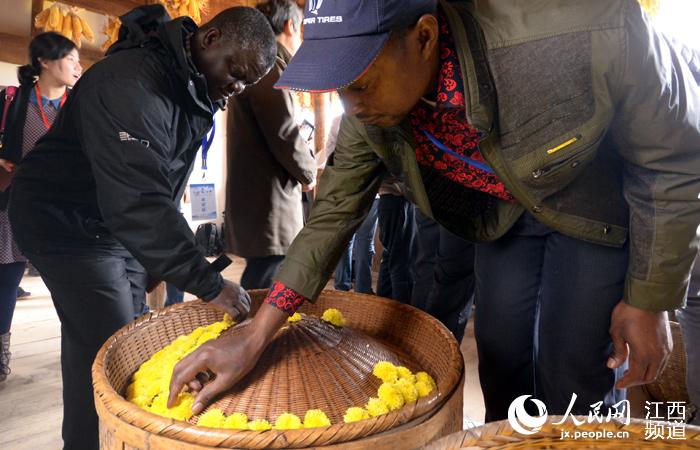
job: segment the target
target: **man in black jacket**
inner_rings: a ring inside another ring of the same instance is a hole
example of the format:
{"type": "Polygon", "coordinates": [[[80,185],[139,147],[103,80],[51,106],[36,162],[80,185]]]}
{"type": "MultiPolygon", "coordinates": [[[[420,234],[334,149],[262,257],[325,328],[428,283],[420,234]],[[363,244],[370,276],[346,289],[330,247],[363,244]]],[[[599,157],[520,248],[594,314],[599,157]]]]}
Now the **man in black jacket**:
{"type": "Polygon", "coordinates": [[[275,62],[275,37],[264,15],[251,8],[230,8],[199,29],[189,17],[170,21],[162,6],[140,7],[122,17],[121,39],[110,48],[107,58],[94,65],[78,83],[54,125],[21,166],[14,180],[10,203],[10,218],[19,245],[41,274],[49,289],[62,325],[62,364],[64,408],[63,436],[66,449],[98,449],[98,429],[89,369],[99,348],[111,334],[137,316],[144,293],[146,273],[157,279],[163,279],[230,313],[237,320],[249,311],[249,298],[237,284],[227,281],[209,264],[196,244],[191,230],[177,207],[201,141],[212,125],[214,112],[224,107],[227,99],[260,80],[275,62]]]}

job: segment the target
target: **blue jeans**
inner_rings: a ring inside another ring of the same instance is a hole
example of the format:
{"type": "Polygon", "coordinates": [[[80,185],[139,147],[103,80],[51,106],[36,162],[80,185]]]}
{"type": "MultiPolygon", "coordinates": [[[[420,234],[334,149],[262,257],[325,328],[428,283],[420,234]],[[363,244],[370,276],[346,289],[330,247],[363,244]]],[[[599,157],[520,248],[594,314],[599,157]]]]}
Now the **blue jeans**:
{"type": "Polygon", "coordinates": [[[602,400],[607,408],[624,398],[625,392],[613,389],[616,378],[623,371],[607,369],[606,363],[612,349],[609,331],[611,312],[622,299],[624,282],[628,264],[628,247],[614,248],[589,243],[566,236],[540,223],[530,213],[525,213],[507,234],[494,242],[476,244],[475,272],[476,276],[476,305],[475,332],[478,350],[480,379],[486,407],[486,422],[507,418],[508,407],[516,397],[528,394],[544,402],[550,415],[564,415],[574,393],[578,395],[573,414],[587,414],[591,404],[602,400]]]}
{"type": "Polygon", "coordinates": [[[373,293],[372,286],[372,262],[375,254],[374,237],[377,227],[378,205],[378,200],[375,199],[367,216],[351,239],[336,268],[334,279],[334,287],[338,290],[349,291],[351,287],[353,268],[355,275],[355,291],[361,293],[373,293]],[[353,253],[355,263],[353,265],[353,253]]]}
{"type": "Polygon", "coordinates": [[[17,262],[8,264],[0,264],[0,335],[10,332],[11,324],[15,308],[18,288],[26,267],[26,263],[22,262],[17,262]]]}
{"type": "Polygon", "coordinates": [[[411,264],[413,252],[414,226],[414,207],[403,196],[382,195],[379,200],[378,214],[379,230],[379,236],[383,249],[377,286],[377,295],[394,299],[410,305],[413,279],[411,271],[411,264]]]}
{"type": "MultiPolygon", "coordinates": [[[[695,405],[700,408],[700,379],[698,376],[700,373],[700,298],[698,291],[692,292],[688,294],[687,303],[685,307],[677,311],[677,316],[682,330],[687,360],[686,375],[686,380],[689,397],[691,402],[695,405]]],[[[691,423],[694,425],[700,425],[700,412],[696,412],[695,416],[691,423]]],[[[697,260],[695,264],[700,264],[697,260]]],[[[694,268],[694,273],[698,270],[694,268]]]]}
{"type": "Polygon", "coordinates": [[[458,341],[462,339],[473,302],[474,286],[474,244],[453,234],[433,220],[416,210],[415,214],[416,234],[415,238],[416,248],[416,255],[414,263],[414,282],[411,300],[412,306],[419,308],[440,320],[453,334],[458,341]]]}
{"type": "Polygon", "coordinates": [[[175,304],[182,303],[184,299],[184,292],[175,286],[170,283],[166,283],[166,297],[165,306],[171,306],[175,304]]]}

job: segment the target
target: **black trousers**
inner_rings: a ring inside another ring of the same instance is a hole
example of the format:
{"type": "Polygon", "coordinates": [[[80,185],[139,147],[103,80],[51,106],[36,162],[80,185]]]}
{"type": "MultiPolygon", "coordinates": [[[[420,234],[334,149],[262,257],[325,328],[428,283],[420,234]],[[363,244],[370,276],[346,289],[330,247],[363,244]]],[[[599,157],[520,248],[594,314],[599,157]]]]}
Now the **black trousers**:
{"type": "Polygon", "coordinates": [[[63,384],[63,397],[64,413],[62,431],[65,450],[91,450],[99,448],[98,429],[98,420],[94,404],[91,371],[91,366],[98,351],[104,342],[121,327],[132,321],[147,309],[145,296],[146,274],[142,266],[132,257],[90,255],[72,256],[64,255],[26,254],[28,258],[37,269],[51,293],[52,299],[61,323],[61,365],[63,384]]]}
{"type": "Polygon", "coordinates": [[[266,289],[271,287],[273,278],[284,259],[285,255],[273,255],[265,257],[246,258],[246,266],[241,278],[241,287],[245,289],[266,289]]]}
{"type": "Polygon", "coordinates": [[[410,305],[413,280],[411,263],[413,254],[414,238],[414,222],[413,218],[414,208],[412,204],[402,196],[386,195],[381,195],[378,204],[378,216],[379,238],[383,248],[377,284],[377,295],[399,301],[410,305]]]}
{"type": "Polygon", "coordinates": [[[486,407],[486,421],[505,420],[511,401],[522,395],[531,395],[544,403],[550,415],[564,415],[574,395],[578,395],[572,413],[587,415],[594,403],[603,402],[602,412],[624,398],[626,392],[614,389],[614,383],[623,370],[611,370],[605,365],[613,347],[609,331],[612,310],[621,301],[628,262],[628,247],[616,248],[593,244],[569,237],[540,223],[526,212],[506,235],[491,243],[476,244],[476,302],[475,333],[479,358],[479,374],[486,407]]]}
{"type": "Polygon", "coordinates": [[[473,301],[475,283],[474,270],[475,244],[458,237],[416,209],[415,213],[416,233],[416,256],[414,262],[414,283],[411,301],[412,305],[427,312],[442,322],[453,334],[459,343],[463,337],[473,301]]]}

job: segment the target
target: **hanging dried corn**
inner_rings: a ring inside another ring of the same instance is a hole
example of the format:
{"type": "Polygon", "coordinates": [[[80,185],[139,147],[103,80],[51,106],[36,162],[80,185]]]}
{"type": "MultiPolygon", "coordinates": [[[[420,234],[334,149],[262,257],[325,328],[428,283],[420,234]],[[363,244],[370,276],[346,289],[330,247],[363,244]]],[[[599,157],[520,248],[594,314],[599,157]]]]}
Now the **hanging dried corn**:
{"type": "Polygon", "coordinates": [[[82,39],[86,39],[89,43],[94,41],[94,33],[86,21],[78,15],[79,9],[55,3],[50,7],[45,9],[35,16],[35,24],[36,28],[41,29],[45,32],[53,31],[61,34],[70,39],[80,48],[82,39]]]}
{"type": "Polygon", "coordinates": [[[646,13],[650,16],[655,16],[658,14],[661,0],[639,0],[639,2],[646,13]]]}
{"type": "Polygon", "coordinates": [[[107,35],[107,39],[102,46],[102,50],[105,51],[113,44],[118,40],[120,27],[121,27],[121,22],[119,18],[111,16],[109,16],[107,24],[103,30],[103,34],[107,35]]]}
{"type": "Polygon", "coordinates": [[[158,0],[159,3],[163,4],[170,15],[173,18],[184,16],[189,16],[198,24],[200,24],[202,16],[206,11],[208,0],[158,0]]]}

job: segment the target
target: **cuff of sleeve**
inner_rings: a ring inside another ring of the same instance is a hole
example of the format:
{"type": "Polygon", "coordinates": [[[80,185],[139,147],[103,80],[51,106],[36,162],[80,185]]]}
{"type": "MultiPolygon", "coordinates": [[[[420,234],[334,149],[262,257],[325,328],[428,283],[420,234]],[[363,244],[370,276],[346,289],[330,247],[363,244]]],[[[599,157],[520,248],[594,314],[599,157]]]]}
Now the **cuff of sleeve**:
{"type": "Polygon", "coordinates": [[[224,280],[220,273],[216,272],[212,278],[212,282],[204,292],[200,293],[193,293],[206,302],[211,301],[219,295],[223,289],[224,285],[224,280]]]}
{"type": "Polygon", "coordinates": [[[292,289],[287,287],[282,283],[278,281],[275,281],[272,286],[264,302],[273,306],[283,311],[289,315],[293,315],[302,304],[308,299],[292,289]]]}
{"type": "Polygon", "coordinates": [[[685,303],[688,286],[688,282],[675,283],[671,284],[652,282],[640,280],[632,277],[628,275],[625,285],[624,297],[624,301],[630,305],[644,310],[655,311],[670,311],[682,307],[685,303]]]}

